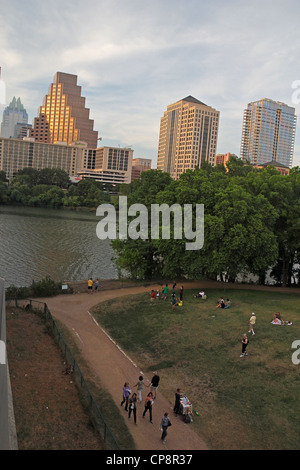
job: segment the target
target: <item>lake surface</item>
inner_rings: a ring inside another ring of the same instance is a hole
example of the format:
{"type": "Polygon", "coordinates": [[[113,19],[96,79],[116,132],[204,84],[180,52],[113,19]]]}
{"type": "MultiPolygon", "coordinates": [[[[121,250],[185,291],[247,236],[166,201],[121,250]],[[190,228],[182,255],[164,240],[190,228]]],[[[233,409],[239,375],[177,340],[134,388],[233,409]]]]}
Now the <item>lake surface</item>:
{"type": "Polygon", "coordinates": [[[91,212],[87,211],[46,209],[40,208],[5,206],[0,206],[0,277],[4,278],[6,287],[11,285],[18,286],[29,286],[33,281],[37,281],[48,276],[57,281],[81,281],[89,277],[103,279],[117,279],[117,271],[112,260],[114,253],[110,245],[110,240],[100,240],[96,235],[96,226],[100,219],[96,215],[96,210],[91,212]]]}

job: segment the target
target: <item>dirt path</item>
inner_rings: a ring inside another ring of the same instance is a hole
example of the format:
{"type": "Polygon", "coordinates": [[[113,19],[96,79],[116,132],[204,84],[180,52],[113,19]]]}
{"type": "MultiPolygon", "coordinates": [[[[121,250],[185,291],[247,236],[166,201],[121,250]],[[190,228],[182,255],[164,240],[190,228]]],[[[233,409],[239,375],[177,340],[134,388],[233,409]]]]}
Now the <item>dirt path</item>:
{"type": "MultiPolygon", "coordinates": [[[[99,376],[105,388],[109,390],[116,404],[120,406],[123,385],[126,380],[133,386],[137,381],[141,371],[138,364],[134,364],[130,358],[114,343],[96,322],[89,311],[94,305],[107,300],[122,296],[150,291],[149,287],[137,287],[108,290],[104,290],[96,294],[79,293],[72,295],[59,296],[54,298],[40,299],[46,302],[54,318],[58,319],[73,333],[85,359],[89,364],[94,373],[99,376]]],[[[185,424],[180,417],[175,418],[172,411],[173,405],[158,392],[156,401],[153,407],[153,425],[149,421],[148,416],[142,418],[143,405],[138,405],[137,416],[137,425],[135,425],[132,418],[129,421],[124,411],[125,420],[135,441],[137,450],[206,450],[207,446],[193,430],[192,424],[185,424]],[[162,416],[167,410],[172,420],[172,426],[169,430],[165,446],[160,442],[160,424],[162,416]]],[[[210,282],[201,282],[197,283],[185,283],[184,288],[220,288],[220,293],[227,288],[266,290],[292,292],[288,289],[257,286],[235,285],[210,282]]],[[[292,289],[293,293],[298,293],[300,289],[292,289]]],[[[146,379],[152,379],[143,374],[146,379]]]]}
{"type": "MultiPolygon", "coordinates": [[[[145,292],[149,292],[149,287],[131,288],[106,291],[91,295],[84,293],[45,299],[39,299],[46,302],[54,318],[59,320],[73,333],[85,359],[89,364],[94,373],[98,375],[105,388],[109,390],[116,404],[120,406],[122,395],[122,388],[125,381],[129,382],[131,386],[135,385],[140,374],[140,368],[115,344],[95,321],[89,312],[89,309],[100,302],[121,296],[145,292]]],[[[157,398],[153,407],[153,424],[151,424],[147,415],[142,419],[143,404],[138,404],[137,415],[137,426],[133,421],[133,416],[128,420],[126,412],[123,411],[125,419],[135,442],[137,450],[206,450],[207,446],[192,429],[192,424],[185,424],[181,417],[173,417],[173,404],[167,401],[158,390],[157,398]],[[161,434],[160,429],[161,418],[166,411],[170,413],[172,425],[168,432],[166,444],[162,444],[160,438],[161,434]]],[[[147,381],[152,378],[143,374],[147,381]]],[[[143,399],[145,394],[144,390],[143,399]]]]}

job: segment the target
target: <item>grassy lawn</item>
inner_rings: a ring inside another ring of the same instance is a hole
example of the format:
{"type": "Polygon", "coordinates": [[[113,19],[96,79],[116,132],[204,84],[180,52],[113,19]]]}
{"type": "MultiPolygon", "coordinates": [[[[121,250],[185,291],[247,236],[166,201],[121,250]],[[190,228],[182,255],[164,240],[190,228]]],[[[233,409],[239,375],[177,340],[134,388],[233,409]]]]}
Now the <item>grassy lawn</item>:
{"type": "Polygon", "coordinates": [[[300,339],[300,296],[296,294],[231,289],[205,290],[209,298],[205,301],[192,297],[197,291],[185,290],[183,306],[172,310],[170,295],[166,302],[159,300],[155,306],[150,306],[150,293],[124,297],[102,303],[95,308],[93,314],[97,320],[140,367],[149,379],[153,371],[157,369],[161,378],[160,391],[173,404],[175,390],[179,387],[189,398],[193,405],[193,410],[200,414],[194,416],[192,426],[203,438],[211,449],[298,449],[300,440],[300,366],[292,363],[292,342],[300,339]],[[279,310],[284,320],[293,321],[293,326],[277,326],[271,324],[273,314],[279,310]],[[249,340],[248,356],[240,359],[242,335],[247,332],[249,340]],[[227,310],[216,308],[216,303],[220,295],[230,299],[233,305],[227,310]],[[248,321],[253,311],[257,317],[255,336],[248,334],[248,321]]]}

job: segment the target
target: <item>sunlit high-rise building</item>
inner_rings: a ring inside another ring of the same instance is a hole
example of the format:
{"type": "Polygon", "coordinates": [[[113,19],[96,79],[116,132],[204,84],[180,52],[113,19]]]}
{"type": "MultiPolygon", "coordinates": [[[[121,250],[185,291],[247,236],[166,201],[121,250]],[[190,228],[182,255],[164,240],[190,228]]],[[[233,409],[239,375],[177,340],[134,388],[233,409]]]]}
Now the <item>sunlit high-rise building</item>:
{"type": "Polygon", "coordinates": [[[295,115],[295,108],[289,106],[283,103],[264,98],[255,102],[249,103],[244,111],[242,134],[240,156],[244,161],[248,161],[254,165],[261,165],[273,161],[286,166],[290,168],[292,165],[294,149],[295,134],[297,117],[295,115]]]}
{"type": "Polygon", "coordinates": [[[66,142],[69,145],[77,141],[85,141],[91,149],[97,147],[98,132],[93,129],[94,125],[94,121],[89,118],[89,109],[85,107],[85,98],[81,96],[81,86],[77,86],[77,76],[70,74],[61,72],[57,72],[54,77],[53,83],[49,87],[48,93],[44,98],[43,104],[39,109],[38,117],[34,119],[33,129],[31,130],[30,134],[36,141],[50,143],[66,142]]]}
{"type": "Polygon", "coordinates": [[[215,164],[219,123],[219,111],[205,104],[191,96],[189,96],[169,106],[161,119],[160,128],[157,162],[157,169],[167,172],[175,179],[179,178],[182,173],[189,169],[200,167],[203,162],[207,162],[214,166],[215,164]]]}

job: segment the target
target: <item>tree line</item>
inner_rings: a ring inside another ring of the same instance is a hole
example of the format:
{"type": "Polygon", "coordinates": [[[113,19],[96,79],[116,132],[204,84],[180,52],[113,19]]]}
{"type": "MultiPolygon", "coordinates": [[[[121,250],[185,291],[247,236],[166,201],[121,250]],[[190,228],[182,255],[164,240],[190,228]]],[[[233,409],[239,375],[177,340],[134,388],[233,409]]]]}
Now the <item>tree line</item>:
{"type": "Polygon", "coordinates": [[[204,204],[204,244],[201,250],[185,251],[186,239],[174,239],[171,232],[170,240],[160,239],[115,240],[111,242],[116,254],[115,263],[120,271],[125,270],[131,277],[139,279],[183,278],[196,279],[219,279],[234,282],[239,274],[252,274],[258,276],[259,284],[264,284],[268,272],[278,285],[300,285],[300,167],[292,168],[289,175],[283,175],[271,166],[264,169],[258,169],[244,163],[236,157],[231,157],[226,166],[220,165],[213,167],[205,162],[200,169],[188,170],[182,174],[179,180],[173,180],[168,173],[157,170],[150,170],[142,173],[139,179],[131,183],[112,187],[93,180],[86,179],[74,184],[70,182],[69,175],[61,169],[43,169],[23,168],[8,184],[4,172],[0,171],[0,204],[25,205],[29,206],[58,208],[69,207],[83,207],[96,208],[103,203],[113,203],[118,209],[118,195],[126,195],[128,206],[137,203],[147,206],[150,218],[152,204],[166,204],[170,207],[174,204],[204,204]]]}
{"type": "Polygon", "coordinates": [[[200,169],[188,170],[177,180],[173,180],[169,174],[156,170],[151,170],[142,173],[139,180],[134,180],[128,187],[128,206],[137,203],[145,205],[150,215],[151,204],[181,204],[204,204],[204,245],[200,251],[185,251],[185,239],[180,240],[170,237],[170,240],[161,239],[113,240],[112,245],[116,254],[116,264],[120,270],[125,270],[132,277],[142,279],[178,278],[201,279],[219,279],[234,282],[239,274],[252,274],[258,276],[258,282],[264,285],[268,272],[276,283],[283,285],[299,284],[300,242],[300,167],[292,168],[289,175],[282,175],[278,170],[271,166],[264,169],[258,169],[244,163],[236,157],[232,157],[225,168],[223,164],[215,167],[204,163],[200,169]]]}
{"type": "Polygon", "coordinates": [[[60,208],[65,207],[85,207],[96,208],[100,203],[111,201],[111,194],[116,190],[111,185],[92,180],[82,180],[76,183],[71,183],[69,176],[63,169],[47,168],[39,170],[32,168],[25,168],[18,171],[17,175],[8,183],[4,172],[0,170],[0,204],[19,205],[38,207],[60,208]]]}

